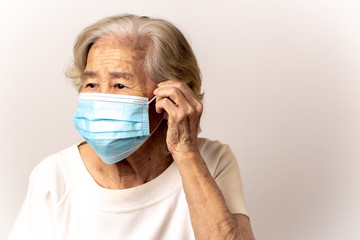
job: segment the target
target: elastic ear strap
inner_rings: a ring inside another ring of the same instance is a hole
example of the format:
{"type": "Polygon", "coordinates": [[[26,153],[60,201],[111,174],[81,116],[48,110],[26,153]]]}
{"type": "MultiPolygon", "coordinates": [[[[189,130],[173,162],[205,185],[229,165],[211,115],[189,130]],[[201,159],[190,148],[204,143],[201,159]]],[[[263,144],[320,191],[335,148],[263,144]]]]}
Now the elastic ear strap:
{"type": "Polygon", "coordinates": [[[148,103],[148,105],[154,100],[156,99],[156,96],[154,96],[148,103]]]}
{"type": "Polygon", "coordinates": [[[157,130],[161,123],[163,119],[164,118],[160,119],[159,123],[158,124],[155,128],[150,134],[149,137],[157,130]]]}

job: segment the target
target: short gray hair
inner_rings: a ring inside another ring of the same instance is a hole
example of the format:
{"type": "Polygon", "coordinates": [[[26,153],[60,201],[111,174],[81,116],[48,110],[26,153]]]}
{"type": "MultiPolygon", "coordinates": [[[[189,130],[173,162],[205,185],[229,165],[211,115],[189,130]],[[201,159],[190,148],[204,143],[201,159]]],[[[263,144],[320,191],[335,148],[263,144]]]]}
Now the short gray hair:
{"type": "Polygon", "coordinates": [[[86,66],[88,52],[93,44],[100,38],[110,35],[114,35],[130,40],[128,41],[139,40],[143,40],[149,43],[147,50],[144,57],[144,71],[147,77],[158,83],[168,80],[175,80],[183,82],[189,85],[198,99],[202,101],[203,95],[201,91],[201,75],[196,58],[189,43],[179,29],[169,22],[165,20],[133,15],[119,15],[105,18],[85,28],[79,35],[76,40],[73,51],[74,56],[73,63],[66,71],[66,76],[72,80],[75,88],[80,91],[82,87],[82,75],[86,66]]]}

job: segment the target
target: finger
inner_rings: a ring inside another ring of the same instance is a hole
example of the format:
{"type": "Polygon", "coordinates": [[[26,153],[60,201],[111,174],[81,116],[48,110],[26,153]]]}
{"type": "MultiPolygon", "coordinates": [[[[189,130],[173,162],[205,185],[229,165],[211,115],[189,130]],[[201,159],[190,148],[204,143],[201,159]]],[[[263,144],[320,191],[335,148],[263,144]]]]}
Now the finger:
{"type": "Polygon", "coordinates": [[[187,100],[186,99],[180,90],[175,87],[168,87],[164,86],[166,87],[157,87],[159,88],[155,91],[154,92],[155,95],[162,98],[170,98],[170,100],[172,100],[174,104],[178,106],[186,104],[187,100]]]}
{"type": "Polygon", "coordinates": [[[170,81],[166,81],[168,82],[163,82],[160,87],[169,86],[173,86],[178,88],[183,94],[183,95],[188,102],[191,106],[193,110],[201,115],[203,111],[203,105],[195,95],[187,84],[180,82],[170,81]]]}
{"type": "Polygon", "coordinates": [[[181,92],[184,97],[186,101],[187,102],[181,102],[177,105],[181,108],[187,113],[189,117],[200,116],[202,115],[203,108],[203,104],[199,101],[193,93],[189,86],[182,82],[169,80],[170,81],[163,82],[159,84],[158,83],[158,88],[154,92],[155,95],[159,89],[168,88],[175,88],[181,92]]]}
{"type": "Polygon", "coordinates": [[[185,97],[183,95],[180,90],[175,87],[159,87],[158,91],[155,93],[161,98],[171,98],[169,99],[178,109],[176,110],[182,110],[180,111],[184,113],[190,117],[196,116],[200,112],[198,112],[196,107],[196,103],[189,103],[185,97]]]}
{"type": "Polygon", "coordinates": [[[190,87],[186,84],[182,82],[170,80],[168,81],[159,83],[157,88],[174,87],[180,90],[180,91],[184,97],[192,107],[192,108],[196,110],[196,112],[202,113],[203,109],[203,105],[202,104],[197,98],[192,91],[190,87]]]}
{"type": "Polygon", "coordinates": [[[158,113],[162,113],[164,109],[158,107],[157,109],[156,106],[157,106],[156,103],[163,99],[165,99],[165,98],[169,100],[175,105],[177,104],[171,99],[167,97],[165,97],[157,96],[155,102],[155,109],[157,112],[158,113]]]}
{"type": "Polygon", "coordinates": [[[172,80],[167,80],[169,81],[162,82],[158,84],[158,87],[175,87],[181,91],[184,96],[189,102],[193,102],[198,101],[198,100],[192,90],[186,83],[172,80]]]}
{"type": "Polygon", "coordinates": [[[168,121],[169,126],[173,124],[175,124],[179,129],[180,125],[183,129],[183,133],[188,132],[189,129],[191,133],[195,129],[197,130],[199,123],[200,116],[198,116],[194,118],[194,114],[186,112],[185,109],[182,109],[174,105],[168,98],[163,99],[157,103],[157,107],[164,110],[167,115],[165,119],[169,120],[168,121]]]}
{"type": "Polygon", "coordinates": [[[168,115],[170,118],[174,118],[177,113],[178,109],[178,107],[174,104],[172,103],[170,99],[166,98],[162,98],[157,101],[155,108],[157,113],[162,113],[160,112],[165,111],[168,115]]]}

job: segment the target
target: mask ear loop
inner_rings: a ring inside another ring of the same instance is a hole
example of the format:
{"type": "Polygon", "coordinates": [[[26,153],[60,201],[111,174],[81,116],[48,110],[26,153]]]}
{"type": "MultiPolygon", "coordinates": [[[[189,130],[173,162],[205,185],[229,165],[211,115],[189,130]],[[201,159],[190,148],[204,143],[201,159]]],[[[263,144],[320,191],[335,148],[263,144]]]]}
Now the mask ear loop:
{"type": "Polygon", "coordinates": [[[148,105],[152,103],[151,102],[155,100],[156,98],[156,96],[155,96],[147,103],[148,105]]]}
{"type": "Polygon", "coordinates": [[[158,124],[155,128],[150,134],[149,137],[157,130],[161,123],[163,119],[164,118],[160,119],[159,123],[158,124]]]}
{"type": "MultiPolygon", "coordinates": [[[[163,117],[159,122],[157,126],[155,128],[150,134],[149,137],[157,130],[161,123],[163,119],[163,117]]],[[[149,106],[153,100],[154,101],[156,98],[156,97],[155,95],[148,103],[149,106]]]]}

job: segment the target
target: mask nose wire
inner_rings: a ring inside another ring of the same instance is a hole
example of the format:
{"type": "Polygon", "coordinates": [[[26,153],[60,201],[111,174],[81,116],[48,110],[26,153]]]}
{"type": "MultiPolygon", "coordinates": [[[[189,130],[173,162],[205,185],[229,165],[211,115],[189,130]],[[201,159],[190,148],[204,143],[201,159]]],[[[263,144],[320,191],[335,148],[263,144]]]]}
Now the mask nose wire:
{"type": "Polygon", "coordinates": [[[156,99],[156,96],[154,96],[147,104],[149,105],[152,101],[156,99]]]}

